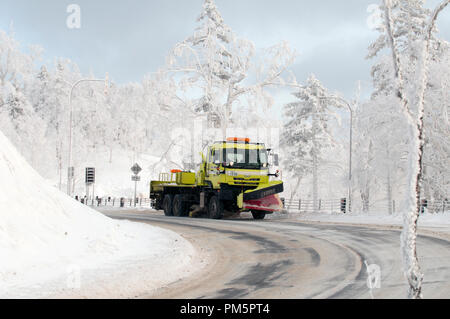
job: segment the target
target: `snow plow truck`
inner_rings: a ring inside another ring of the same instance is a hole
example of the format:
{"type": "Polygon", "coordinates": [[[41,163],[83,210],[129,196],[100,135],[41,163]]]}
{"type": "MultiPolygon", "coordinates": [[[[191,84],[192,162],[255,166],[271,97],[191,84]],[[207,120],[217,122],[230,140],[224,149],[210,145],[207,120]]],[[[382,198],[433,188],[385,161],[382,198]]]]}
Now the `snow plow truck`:
{"type": "Polygon", "coordinates": [[[279,172],[270,173],[271,166],[278,166],[278,155],[274,154],[261,143],[251,143],[249,138],[229,138],[225,141],[212,143],[207,149],[207,155],[201,153],[202,161],[197,172],[177,170],[173,170],[169,173],[161,173],[158,180],[150,182],[150,196],[153,208],[157,210],[164,210],[165,216],[186,217],[206,216],[212,219],[220,219],[227,215],[234,215],[243,212],[251,212],[254,219],[264,219],[267,214],[282,210],[282,203],[278,195],[283,192],[283,182],[278,180],[279,172]]]}

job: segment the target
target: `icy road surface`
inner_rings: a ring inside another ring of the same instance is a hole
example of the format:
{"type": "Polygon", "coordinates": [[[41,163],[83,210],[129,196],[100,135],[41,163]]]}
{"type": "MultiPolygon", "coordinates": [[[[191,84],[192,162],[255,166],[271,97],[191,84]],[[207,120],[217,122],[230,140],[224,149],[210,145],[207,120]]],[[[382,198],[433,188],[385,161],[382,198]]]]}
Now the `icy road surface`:
{"type": "MultiPolygon", "coordinates": [[[[407,289],[401,266],[401,257],[399,243],[400,233],[398,229],[351,225],[308,223],[287,219],[256,221],[251,219],[223,220],[218,221],[205,219],[169,218],[156,211],[108,212],[108,216],[143,222],[175,231],[190,241],[201,253],[199,258],[208,260],[206,268],[194,275],[149,294],[138,296],[142,298],[373,298],[405,298],[407,289]],[[369,290],[367,282],[368,276],[366,263],[370,265],[377,264],[381,270],[380,288],[369,290]]],[[[418,240],[418,252],[425,277],[423,291],[425,298],[450,298],[450,241],[427,235],[421,235],[418,240]]]]}

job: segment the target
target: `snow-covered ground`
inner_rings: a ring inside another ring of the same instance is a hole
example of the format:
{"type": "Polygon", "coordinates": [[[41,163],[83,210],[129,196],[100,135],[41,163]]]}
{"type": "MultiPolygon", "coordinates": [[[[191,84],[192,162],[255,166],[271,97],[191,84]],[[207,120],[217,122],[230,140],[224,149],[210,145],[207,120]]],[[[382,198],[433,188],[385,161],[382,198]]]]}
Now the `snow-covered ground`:
{"type": "Polygon", "coordinates": [[[66,296],[105,297],[113,290],[114,296],[134,297],[140,289],[147,292],[179,279],[188,274],[187,270],[196,254],[195,247],[175,233],[148,225],[124,221],[113,220],[78,203],[48,184],[42,177],[33,170],[5,136],[0,131],[0,298],[10,298],[66,296]]]}
{"type": "MultiPolygon", "coordinates": [[[[391,226],[401,227],[403,224],[403,216],[400,214],[391,215],[380,213],[372,213],[368,214],[364,213],[344,214],[340,213],[310,213],[290,211],[289,213],[275,215],[271,218],[276,218],[282,216],[301,221],[331,223],[340,223],[362,225],[368,225],[391,226]]],[[[420,215],[418,225],[419,229],[426,229],[450,235],[450,213],[446,212],[447,213],[439,213],[435,214],[427,213],[420,215]]]]}

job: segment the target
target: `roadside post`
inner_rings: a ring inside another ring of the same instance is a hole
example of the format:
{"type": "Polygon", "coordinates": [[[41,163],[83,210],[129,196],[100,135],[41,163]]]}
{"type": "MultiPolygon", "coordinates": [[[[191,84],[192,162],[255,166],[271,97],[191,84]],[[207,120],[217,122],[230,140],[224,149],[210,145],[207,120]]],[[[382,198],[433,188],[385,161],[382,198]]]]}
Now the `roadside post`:
{"type": "Polygon", "coordinates": [[[132,181],[136,182],[135,183],[134,194],[134,207],[136,207],[137,197],[137,182],[141,181],[141,177],[139,175],[142,170],[142,169],[136,162],[136,164],[132,166],[131,171],[133,172],[132,181]]]}
{"type": "Polygon", "coordinates": [[[68,193],[70,197],[74,190],[73,183],[70,181],[74,181],[75,172],[75,168],[73,167],[69,167],[68,170],[68,193]]]}

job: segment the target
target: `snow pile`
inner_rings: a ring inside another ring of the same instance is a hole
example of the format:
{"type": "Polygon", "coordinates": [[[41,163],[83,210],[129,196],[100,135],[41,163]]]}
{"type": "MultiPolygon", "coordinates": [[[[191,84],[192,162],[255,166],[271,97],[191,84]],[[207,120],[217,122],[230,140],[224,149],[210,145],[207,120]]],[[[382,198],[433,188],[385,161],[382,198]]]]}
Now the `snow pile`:
{"type": "Polygon", "coordinates": [[[127,265],[133,265],[145,261],[147,270],[154,271],[151,285],[145,288],[149,290],[180,278],[182,271],[191,261],[195,251],[191,245],[175,233],[147,225],[110,219],[76,202],[46,183],[28,164],[0,131],[0,293],[0,297],[43,297],[58,294],[69,289],[79,287],[68,287],[69,277],[85,271],[89,273],[91,279],[95,280],[94,272],[107,268],[111,272],[116,267],[123,271],[127,265]],[[152,269],[152,265],[158,265],[158,269],[152,269]]]}
{"type": "MultiPolygon", "coordinates": [[[[351,214],[333,213],[327,213],[323,212],[317,213],[291,212],[289,214],[289,218],[298,219],[303,221],[320,222],[331,222],[355,224],[363,224],[395,226],[403,226],[403,214],[397,214],[391,215],[384,213],[355,213],[351,214]]],[[[420,215],[418,221],[418,225],[424,227],[431,227],[448,228],[450,231],[450,215],[447,211],[446,213],[435,213],[437,214],[425,213],[420,215]]]]}

